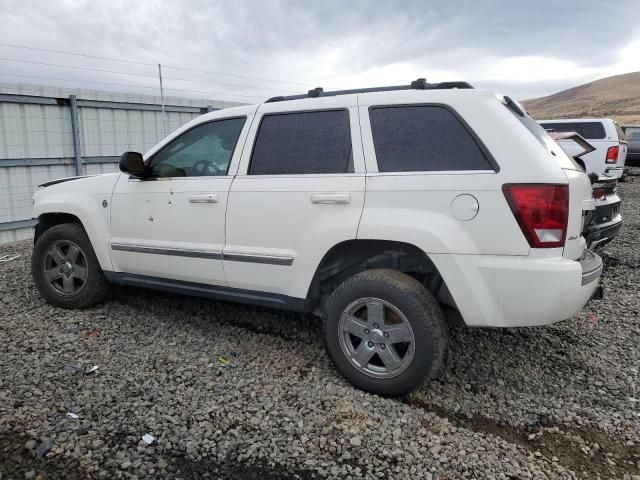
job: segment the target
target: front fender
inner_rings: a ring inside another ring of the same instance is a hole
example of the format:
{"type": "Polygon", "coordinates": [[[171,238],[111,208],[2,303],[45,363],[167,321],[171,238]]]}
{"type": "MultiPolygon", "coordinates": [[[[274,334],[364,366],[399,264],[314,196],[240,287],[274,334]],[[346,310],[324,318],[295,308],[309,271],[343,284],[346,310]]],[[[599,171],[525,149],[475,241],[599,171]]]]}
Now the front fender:
{"type": "Polygon", "coordinates": [[[109,205],[118,174],[111,175],[101,175],[58,184],[39,189],[33,196],[33,202],[32,216],[37,219],[45,214],[54,213],[61,213],[73,215],[79,219],[88,235],[97,258],[103,270],[112,270],[112,266],[108,246],[110,235],[109,205]]]}

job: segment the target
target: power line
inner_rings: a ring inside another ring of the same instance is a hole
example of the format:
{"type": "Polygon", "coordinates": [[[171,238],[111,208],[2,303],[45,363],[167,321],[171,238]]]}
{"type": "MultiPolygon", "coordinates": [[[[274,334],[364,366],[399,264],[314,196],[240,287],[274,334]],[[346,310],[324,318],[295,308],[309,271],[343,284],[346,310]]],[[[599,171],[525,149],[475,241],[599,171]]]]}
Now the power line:
{"type": "MultiPolygon", "coordinates": [[[[4,76],[26,78],[33,78],[49,80],[67,81],[77,83],[92,84],[113,86],[148,89],[156,90],[159,88],[155,86],[148,86],[132,84],[127,84],[108,82],[90,81],[64,78],[33,75],[17,74],[10,74],[0,73],[0,76],[4,76]]],[[[246,97],[251,98],[258,98],[263,99],[264,97],[255,95],[251,95],[232,93],[213,92],[198,90],[166,88],[164,88],[167,90],[179,92],[200,93],[212,96],[222,95],[246,97]]]]}
{"type": "MultiPolygon", "coordinates": [[[[0,57],[0,60],[5,61],[41,65],[65,68],[77,69],[107,73],[152,78],[157,78],[157,75],[144,74],[127,72],[117,71],[80,66],[59,64],[35,61],[23,60],[0,57]]],[[[230,87],[241,88],[249,88],[259,90],[271,91],[287,93],[291,93],[291,90],[276,89],[265,87],[259,87],[251,85],[237,84],[230,84],[205,80],[196,80],[173,77],[164,77],[168,79],[186,82],[211,84],[230,87]]]]}
{"type": "Polygon", "coordinates": [[[227,76],[239,78],[243,78],[277,83],[294,85],[303,87],[307,88],[310,87],[314,87],[314,85],[295,82],[291,82],[258,77],[249,76],[234,74],[214,72],[210,71],[180,67],[169,65],[164,65],[163,63],[163,67],[193,72],[200,73],[215,75],[227,76]]]}
{"type": "MultiPolygon", "coordinates": [[[[83,54],[72,52],[35,47],[4,43],[0,43],[0,46],[37,51],[82,57],[88,58],[105,60],[133,64],[148,66],[156,66],[156,63],[148,63],[115,58],[83,54]]],[[[259,77],[227,73],[209,71],[163,64],[163,67],[174,69],[214,75],[225,76],[240,78],[244,78],[252,80],[256,80],[307,87],[313,87],[313,85],[296,82],[292,82],[259,77]]]]}
{"type": "Polygon", "coordinates": [[[14,62],[49,66],[86,70],[108,73],[120,74],[124,75],[144,77],[152,78],[156,78],[156,75],[142,74],[102,69],[97,69],[97,68],[58,64],[43,62],[34,61],[22,60],[0,57],[0,60],[14,62]]]}
{"type": "Polygon", "coordinates": [[[38,51],[68,55],[83,57],[88,58],[106,60],[119,62],[133,64],[149,66],[155,66],[156,64],[151,63],[147,63],[114,58],[91,55],[82,54],[56,50],[34,47],[3,43],[0,43],[0,46],[38,51]]]}
{"type": "Polygon", "coordinates": [[[235,87],[246,88],[252,88],[260,90],[280,92],[287,93],[291,94],[291,90],[278,89],[263,87],[257,87],[249,85],[237,84],[230,84],[210,81],[208,80],[201,80],[189,79],[174,77],[163,77],[167,79],[187,82],[200,83],[208,83],[215,84],[223,86],[235,87]]]}

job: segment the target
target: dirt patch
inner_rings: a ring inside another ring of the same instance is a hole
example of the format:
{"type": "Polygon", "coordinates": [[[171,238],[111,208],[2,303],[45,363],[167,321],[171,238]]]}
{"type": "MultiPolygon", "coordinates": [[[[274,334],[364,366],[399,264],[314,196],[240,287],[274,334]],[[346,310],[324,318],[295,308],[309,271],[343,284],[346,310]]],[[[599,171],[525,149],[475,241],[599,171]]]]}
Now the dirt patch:
{"type": "Polygon", "coordinates": [[[640,448],[636,445],[628,446],[620,439],[592,427],[578,426],[550,426],[546,419],[542,419],[536,424],[529,427],[516,427],[504,424],[487,417],[470,417],[448,411],[440,406],[426,403],[419,399],[410,397],[403,400],[405,404],[423,409],[449,421],[455,426],[497,437],[528,451],[551,462],[556,462],[585,479],[602,478],[621,478],[625,475],[640,474],[640,448]]]}
{"type": "MultiPolygon", "coordinates": [[[[91,478],[115,478],[118,473],[107,467],[95,465],[83,465],[81,461],[61,455],[51,454],[43,458],[38,458],[34,451],[25,446],[30,439],[22,434],[10,432],[0,432],[0,479],[9,478],[24,478],[27,473],[33,472],[33,478],[77,480],[91,478]],[[102,470],[103,476],[99,475],[102,470]]],[[[185,452],[172,451],[156,454],[158,460],[161,456],[167,462],[167,472],[171,478],[195,479],[258,480],[312,480],[316,478],[310,471],[293,471],[285,468],[271,467],[263,465],[241,464],[234,462],[217,462],[206,459],[196,460],[189,458],[185,452]]]]}

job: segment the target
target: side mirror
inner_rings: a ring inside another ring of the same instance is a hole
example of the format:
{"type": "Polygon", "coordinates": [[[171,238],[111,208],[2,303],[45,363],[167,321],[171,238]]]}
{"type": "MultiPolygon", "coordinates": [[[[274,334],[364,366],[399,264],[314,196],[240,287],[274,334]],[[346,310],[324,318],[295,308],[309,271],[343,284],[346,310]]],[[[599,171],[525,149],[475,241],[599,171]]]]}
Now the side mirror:
{"type": "Polygon", "coordinates": [[[133,176],[141,178],[146,178],[148,171],[144,163],[143,157],[141,153],[137,152],[128,151],[123,153],[120,159],[119,166],[120,170],[125,173],[128,173],[133,176]]]}

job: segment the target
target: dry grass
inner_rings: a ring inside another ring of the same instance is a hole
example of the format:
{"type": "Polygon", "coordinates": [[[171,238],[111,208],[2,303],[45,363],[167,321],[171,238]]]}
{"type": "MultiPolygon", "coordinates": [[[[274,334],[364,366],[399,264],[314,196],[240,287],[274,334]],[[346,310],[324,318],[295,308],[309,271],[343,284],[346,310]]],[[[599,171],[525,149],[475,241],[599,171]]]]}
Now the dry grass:
{"type": "Polygon", "coordinates": [[[607,117],[616,119],[619,123],[640,123],[640,71],[626,74],[609,77],[579,86],[542,98],[527,100],[523,102],[528,111],[534,118],[543,119],[575,117],[607,117]]]}

